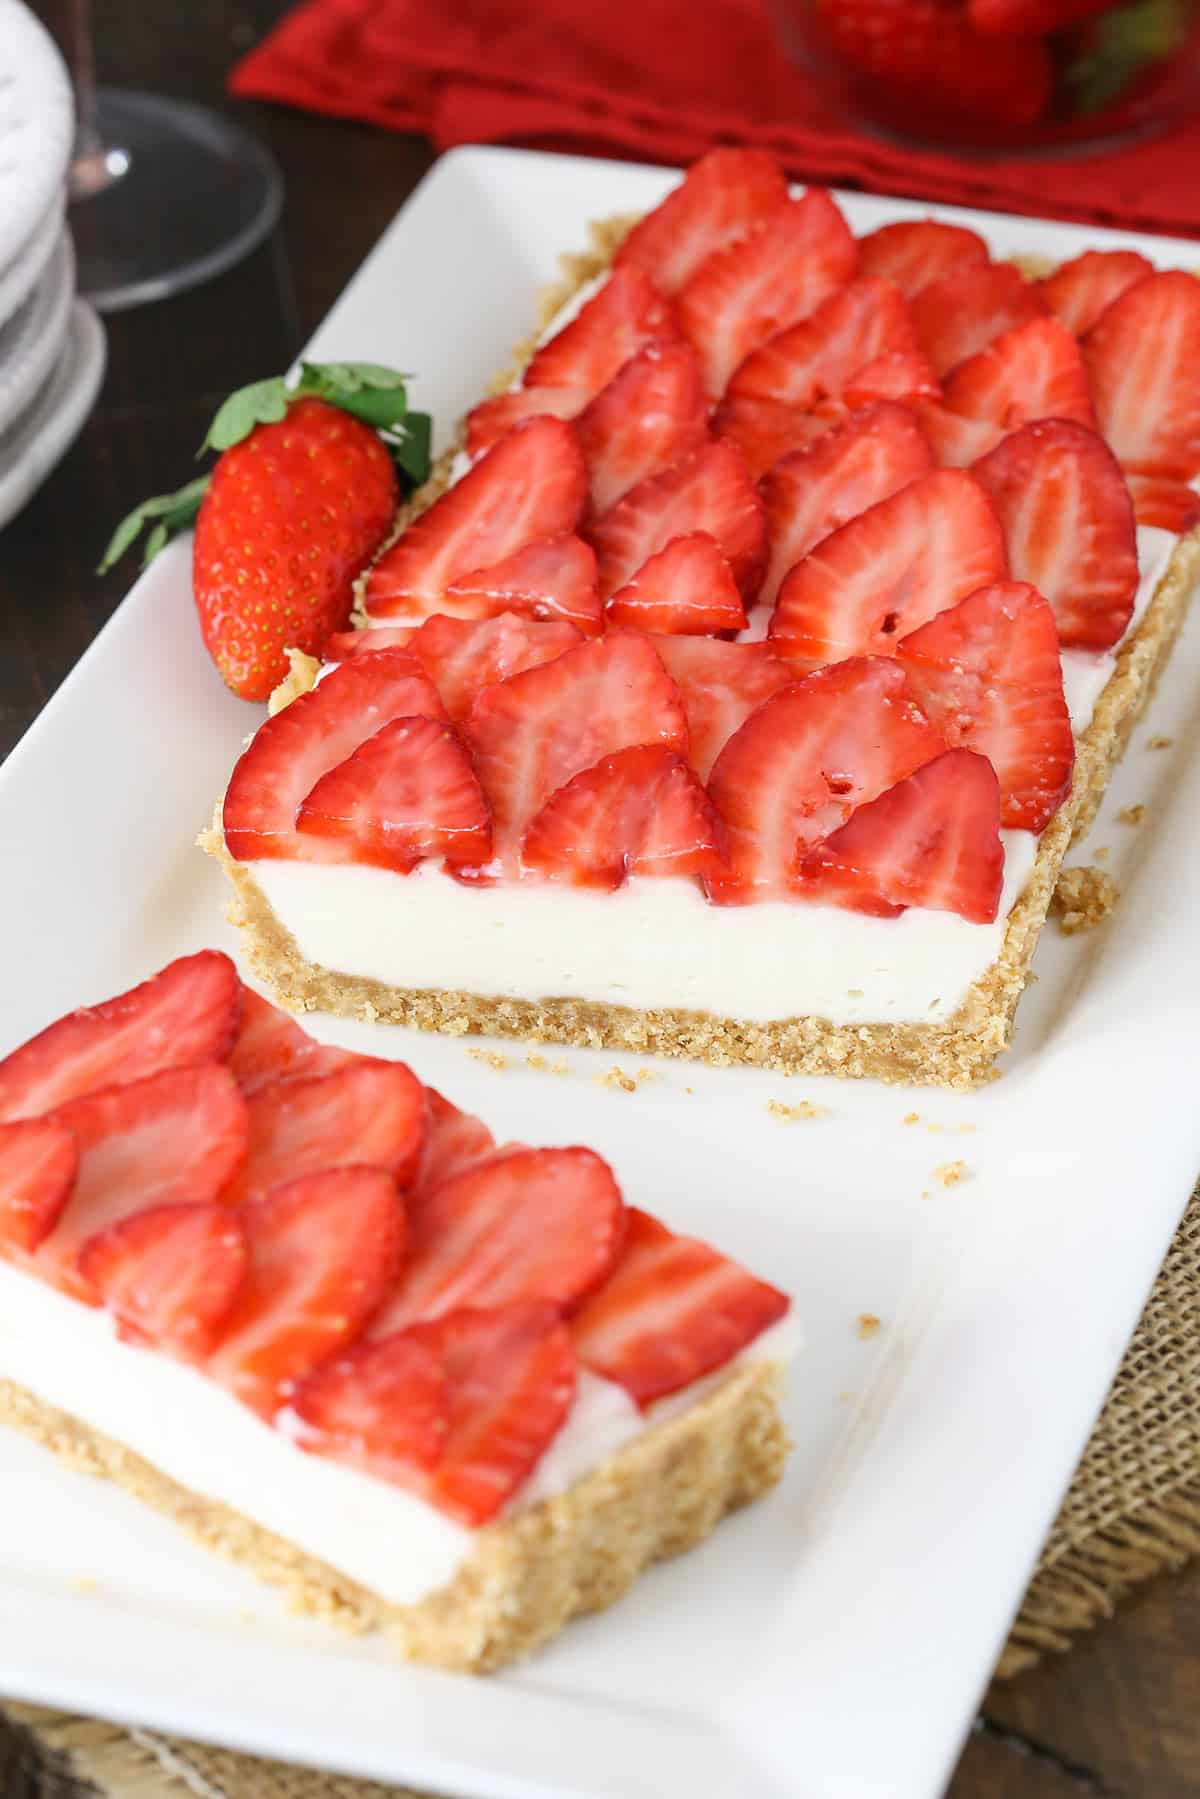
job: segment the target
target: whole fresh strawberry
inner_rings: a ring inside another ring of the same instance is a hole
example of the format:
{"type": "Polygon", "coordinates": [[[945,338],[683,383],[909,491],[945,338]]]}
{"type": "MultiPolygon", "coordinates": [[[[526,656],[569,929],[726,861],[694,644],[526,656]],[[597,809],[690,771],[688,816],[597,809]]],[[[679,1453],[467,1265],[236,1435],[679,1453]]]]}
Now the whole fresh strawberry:
{"type": "Polygon", "coordinates": [[[401,375],[373,364],[304,365],[294,386],[279,378],[258,382],[232,395],[219,410],[202,448],[220,452],[211,474],[137,508],[119,527],[106,551],[101,573],[122,555],[146,525],[150,527],[142,561],[149,561],[173,533],[195,523],[193,591],[204,642],[230,690],[248,700],[263,700],[286,674],[289,647],[318,654],[327,638],[349,621],[355,581],[391,528],[400,490],[424,479],[429,463],[429,416],[410,412],[401,375]]]}
{"type": "Polygon", "coordinates": [[[1053,72],[1049,49],[1037,40],[984,38],[973,29],[966,11],[944,0],[815,0],[815,13],[827,45],[849,68],[872,80],[878,93],[888,96],[896,113],[912,111],[913,121],[919,124],[933,107],[988,126],[1029,126],[1043,116],[1051,96],[1053,72]]]}

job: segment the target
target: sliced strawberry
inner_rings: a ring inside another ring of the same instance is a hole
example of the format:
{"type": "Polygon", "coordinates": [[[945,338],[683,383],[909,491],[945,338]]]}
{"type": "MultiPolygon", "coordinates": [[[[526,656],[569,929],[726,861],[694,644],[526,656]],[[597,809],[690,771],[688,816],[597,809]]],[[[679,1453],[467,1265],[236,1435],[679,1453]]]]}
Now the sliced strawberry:
{"type": "Polygon", "coordinates": [[[401,1487],[419,1487],[421,1474],[435,1466],[445,1448],[450,1429],[452,1398],[442,1357],[414,1333],[398,1333],[380,1341],[356,1345],[297,1382],[288,1406],[288,1436],[297,1446],[401,1487]]]}
{"type": "Polygon", "coordinates": [[[538,621],[569,621],[585,634],[596,635],[602,627],[602,612],[597,591],[596,559],[591,547],[573,533],[563,533],[528,543],[490,568],[474,570],[459,577],[447,587],[442,604],[445,614],[488,619],[508,612],[538,621]]]}
{"type": "Polygon", "coordinates": [[[322,657],[325,662],[336,663],[364,654],[384,649],[408,647],[414,635],[414,628],[409,626],[378,626],[370,629],[354,629],[333,633],[322,646],[322,657]]]}
{"type": "Polygon", "coordinates": [[[56,1224],[71,1195],[78,1168],[78,1153],[74,1137],[65,1125],[49,1119],[35,1118],[0,1125],[0,1255],[13,1250],[27,1255],[35,1251],[56,1224]]]}
{"type": "Polygon", "coordinates": [[[163,1071],[121,1087],[107,1088],[70,1101],[52,1116],[73,1135],[79,1152],[79,1172],[69,1202],[55,1226],[38,1249],[34,1266],[44,1277],[75,1296],[91,1301],[92,1293],[75,1268],[79,1247],[90,1237],[133,1212],[152,1206],[213,1202],[227,1188],[245,1158],[247,1146],[247,1107],[229,1070],[218,1064],[163,1071]]]}
{"type": "Polygon", "coordinates": [[[771,641],[779,652],[815,665],[862,654],[892,655],[898,638],[983,585],[1008,573],[1003,533],[989,498],[972,476],[960,470],[934,470],[861,513],[820,542],[787,576],[780,587],[770,627],[771,641]]]}
{"type": "Polygon", "coordinates": [[[996,775],[986,757],[959,747],[945,752],[855,811],[849,822],[806,853],[800,871],[802,887],[811,898],[877,916],[893,916],[910,906],[953,912],[974,923],[990,923],[996,919],[1003,882],[1004,853],[1000,837],[1000,801],[996,775]]]}
{"type": "Polygon", "coordinates": [[[190,1359],[205,1356],[231,1313],[250,1260],[245,1235],[237,1215],[222,1204],[161,1205],[138,1211],[88,1238],[78,1256],[79,1276],[117,1318],[120,1334],[136,1342],[147,1342],[190,1359]]]}
{"type": "Polygon", "coordinates": [[[452,720],[458,725],[466,718],[477,695],[486,687],[554,659],[583,641],[579,630],[564,621],[541,623],[506,614],[483,621],[467,621],[436,615],[426,620],[413,636],[413,648],[437,686],[452,720]]]}
{"type": "Polygon", "coordinates": [[[720,398],[732,373],[750,352],[790,325],[805,317],[856,272],[857,248],[839,209],[825,190],[811,187],[804,195],[776,209],[741,240],[710,256],[688,280],[678,297],[678,317],[684,335],[698,351],[708,394],[720,398]]]}
{"type": "Polygon", "coordinates": [[[759,486],[766,508],[771,560],[758,598],[761,606],[773,606],[784,577],[824,537],[932,469],[933,459],[928,443],[908,407],[883,401],[852,416],[842,426],[778,462],[759,486]]]}
{"type": "Polygon", "coordinates": [[[571,1334],[580,1362],[604,1378],[621,1384],[642,1407],[719,1369],[789,1311],[788,1297],[697,1239],[674,1234],[648,1213],[629,1207],[625,1247],[613,1274],[571,1321],[571,1334]]]}
{"type": "Polygon", "coordinates": [[[661,746],[639,746],[622,750],[578,774],[551,797],[526,830],[521,851],[523,865],[555,879],[578,885],[615,889],[629,876],[714,875],[721,869],[720,826],[703,787],[682,756],[661,746]]]}
{"type": "Polygon", "coordinates": [[[766,642],[731,642],[702,638],[668,636],[654,638],[655,647],[681,694],[688,724],[688,760],[702,781],[706,779],[720,751],[753,710],[785,686],[795,682],[796,670],[773,654],[766,642]]]}
{"type": "Polygon", "coordinates": [[[1051,312],[1077,337],[1083,336],[1097,321],[1103,311],[1133,283],[1154,272],[1153,264],[1139,253],[1132,251],[1102,251],[1090,250],[1061,265],[1039,284],[1043,297],[1051,312]]]}
{"type": "Polygon", "coordinates": [[[741,395],[727,395],[713,412],[712,429],[717,437],[733,446],[740,454],[750,476],[756,481],[784,456],[803,448],[828,432],[838,421],[833,409],[824,407],[818,412],[804,412],[777,401],[741,395]]]}
{"type": "Polygon", "coordinates": [[[874,358],[857,371],[848,381],[843,391],[842,400],[851,410],[863,407],[879,400],[895,400],[910,405],[921,399],[939,399],[941,388],[927,359],[919,349],[911,352],[889,351],[874,358]]]}
{"type": "Polygon", "coordinates": [[[920,703],[951,746],[977,750],[990,761],[999,781],[1002,825],[1040,833],[1069,794],[1075,752],[1053,613],[1039,591],[1024,582],[1006,581],[980,589],[959,604],[943,612],[901,641],[896,653],[920,703]]]}
{"type": "Polygon", "coordinates": [[[785,176],[773,157],[758,150],[719,148],[693,162],[682,182],[627,235],[616,256],[617,267],[635,264],[645,271],[663,294],[674,295],[709,256],[745,235],[759,222],[786,202],[789,193],[785,176]]]}
{"type": "Polygon", "coordinates": [[[857,658],[819,670],[785,688],[751,714],[718,756],[709,779],[709,794],[725,827],[728,869],[707,883],[709,898],[722,905],[786,896],[791,888],[798,855],[841,825],[860,804],[875,797],[943,749],[944,738],[918,707],[901,668],[882,658],[857,658]]]}
{"type": "Polygon", "coordinates": [[[708,412],[698,358],[688,343],[650,343],[630,360],[579,416],[576,429],[588,468],[592,512],[603,513],[641,480],[660,472],[703,446],[708,437],[708,412]]]}
{"type": "Polygon", "coordinates": [[[206,1371],[263,1417],[271,1418],[288,1396],[292,1385],[359,1336],[397,1278],[404,1252],[406,1215],[393,1178],[376,1167],[344,1166],[306,1175],[262,1193],[245,1205],[239,1215],[249,1249],[249,1263],[233,1308],[206,1363],[206,1371]]]}
{"type": "Polygon", "coordinates": [[[1200,494],[1188,481],[1135,473],[1125,477],[1137,524],[1153,526],[1179,534],[1189,531],[1200,521],[1200,494]]]}
{"type": "Polygon", "coordinates": [[[232,962],[225,954],[209,950],[174,960],[152,978],[114,998],[66,1015],[0,1060],[0,1121],[40,1114],[94,1089],[131,1082],[168,1068],[225,1058],[238,1031],[242,989],[232,962]]]}
{"type": "Polygon", "coordinates": [[[249,987],[243,987],[241,1030],[229,1058],[229,1067],[244,1094],[249,1095],[273,1080],[319,1077],[361,1061],[355,1053],[316,1041],[288,1014],[274,1006],[249,987]]]}
{"type": "Polygon", "coordinates": [[[472,462],[480,458],[516,426],[534,418],[551,417],[567,420],[574,420],[587,404],[589,396],[586,388],[538,386],[522,387],[491,396],[473,407],[465,419],[465,449],[472,462]]]}
{"type": "Polygon", "coordinates": [[[919,343],[939,377],[988,346],[998,336],[1046,314],[1047,306],[1036,284],[1028,280],[1014,264],[973,262],[960,265],[922,289],[912,303],[912,317],[919,343]]]}
{"type": "Polygon", "coordinates": [[[248,1098],[249,1141],[247,1159],[227,1197],[233,1202],[258,1199],[277,1186],[336,1167],[354,1164],[384,1170],[402,1186],[411,1181],[419,1165],[424,1139],[426,1111],[423,1086],[404,1064],[360,1057],[356,1064],[323,1076],[278,1082],[262,1087],[248,1098]]]}
{"type": "Polygon", "coordinates": [[[1004,529],[1013,579],[1030,583],[1050,602],[1062,645],[1103,651],[1118,642],[1129,622],[1138,585],[1138,560],[1133,506],[1119,464],[1101,438],[1080,424],[1051,419],[1024,426],[1006,437],[971,469],[991,498],[1004,529]]]}
{"type": "Polygon", "coordinates": [[[296,824],[299,833],[351,845],[355,862],[407,873],[424,859],[442,857],[451,864],[479,864],[491,855],[491,832],[488,806],[466,750],[448,725],[428,717],[395,718],[317,782],[298,808],[296,824]]]}
{"type": "Polygon", "coordinates": [[[983,264],[990,259],[985,241],[973,231],[928,218],[895,222],[881,227],[859,240],[859,261],[862,274],[885,277],[895,284],[907,298],[913,299],[926,287],[963,264],[983,264]]]}
{"type": "Polygon", "coordinates": [[[664,548],[648,558],[631,580],[610,598],[604,612],[609,625],[625,625],[663,634],[710,634],[743,629],[747,622],[744,606],[731,570],[716,541],[704,531],[673,538],[664,548]]]}
{"type": "Polygon", "coordinates": [[[370,1328],[376,1339],[418,1321],[439,1317],[460,1307],[538,1299],[569,1309],[606,1277],[619,1251],[625,1227],[622,1196],[608,1165],[588,1148],[573,1148],[517,1149],[465,1169],[411,1203],[409,1251],[397,1285],[370,1328]]]}
{"type": "Polygon", "coordinates": [[[664,472],[641,481],[596,522],[592,537],[597,551],[601,599],[606,600],[630,581],[647,559],[676,537],[702,531],[714,538],[733,571],[739,589],[746,599],[752,596],[761,577],[765,548],[765,526],[761,502],[738,452],[726,443],[711,443],[664,472]]]}
{"type": "Polygon", "coordinates": [[[419,618],[440,610],[445,590],[456,578],[478,568],[494,566],[528,542],[576,529],[587,494],[586,468],[572,427],[563,420],[542,416],[516,426],[415,521],[371,569],[365,587],[365,608],[373,619],[419,618]]]}
{"type": "Polygon", "coordinates": [[[334,668],[321,682],[263,723],[236,764],[222,805],[225,841],[230,854],[238,860],[275,859],[340,862],[355,860],[354,845],[346,839],[320,838],[295,830],[298,807],[322,777],[342,763],[392,718],[427,714],[437,719],[445,716],[441,700],[420,661],[409,650],[393,649],[355,658],[334,668]]]}
{"type": "Polygon", "coordinates": [[[590,396],[599,392],[632,356],[649,343],[678,335],[674,309],[647,273],[628,258],[615,265],[612,274],[581,308],[574,318],[536,351],[525,370],[522,385],[527,388],[546,387],[583,389],[590,396]]]}
{"type": "Polygon", "coordinates": [[[1126,472],[1187,481],[1200,471],[1200,387],[1195,374],[1200,362],[1200,279],[1177,270],[1152,274],[1130,286],[1102,313],[1082,344],[1100,430],[1126,472]]]}
{"type": "Polygon", "coordinates": [[[809,316],[769,339],[738,366],[728,385],[728,394],[770,399],[807,411],[822,397],[839,397],[857,372],[888,351],[915,352],[920,348],[907,303],[895,285],[878,277],[863,277],[831,293],[809,316]]]}
{"type": "Polygon", "coordinates": [[[427,1111],[426,1134],[418,1171],[413,1183],[413,1194],[419,1195],[494,1153],[495,1143],[491,1132],[478,1117],[459,1109],[434,1089],[427,1086],[425,1092],[427,1111]]]}
{"type": "Polygon", "coordinates": [[[960,467],[975,461],[1019,425],[1045,418],[1063,418],[1096,428],[1086,374],[1078,343],[1056,318],[1036,319],[998,337],[989,347],[959,364],[945,380],[943,404],[925,403],[920,407],[920,418],[940,463],[960,467]]]}
{"type": "Polygon", "coordinates": [[[466,727],[483,787],[491,803],[499,843],[504,844],[525,826],[559,787],[606,755],[636,744],[660,744],[683,753],[687,744],[687,726],[679,693],[647,638],[631,633],[617,633],[583,644],[550,662],[486,689],[475,702],[466,727]]]}

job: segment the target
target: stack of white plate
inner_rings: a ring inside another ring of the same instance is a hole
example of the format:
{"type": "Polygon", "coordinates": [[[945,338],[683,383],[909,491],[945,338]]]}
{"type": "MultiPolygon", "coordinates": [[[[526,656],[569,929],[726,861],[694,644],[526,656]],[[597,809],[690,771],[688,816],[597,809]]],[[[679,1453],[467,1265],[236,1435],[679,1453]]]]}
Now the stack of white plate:
{"type": "Polygon", "coordinates": [[[65,223],[65,181],[74,135],[72,90],[67,71],[50,36],[21,0],[0,0],[0,528],[25,504],[74,439],[96,397],[105,367],[105,333],[94,311],[76,295],[73,249],[65,223]]]}

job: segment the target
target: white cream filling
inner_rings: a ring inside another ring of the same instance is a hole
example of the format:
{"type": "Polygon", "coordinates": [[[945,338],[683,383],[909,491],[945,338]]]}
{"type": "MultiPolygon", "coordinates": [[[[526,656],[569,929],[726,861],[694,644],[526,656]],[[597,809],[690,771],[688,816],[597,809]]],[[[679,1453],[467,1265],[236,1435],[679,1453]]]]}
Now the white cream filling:
{"type": "MultiPolygon", "coordinates": [[[[416,1603],[452,1578],[474,1543],[474,1533],[400,1488],[296,1448],[283,1430],[270,1427],[200,1372],[150,1350],[119,1341],[107,1313],[81,1304],[23,1272],[0,1261],[0,1375],[130,1449],[186,1489],[231,1508],[395,1604],[416,1603]]],[[[516,1511],[561,1492],[652,1425],[699,1400],[720,1374],[641,1413],[621,1387],[581,1370],[576,1400],[566,1423],[509,1508],[516,1511]]],[[[797,1348],[798,1332],[789,1315],[761,1336],[737,1361],[787,1361],[797,1348]]]]}

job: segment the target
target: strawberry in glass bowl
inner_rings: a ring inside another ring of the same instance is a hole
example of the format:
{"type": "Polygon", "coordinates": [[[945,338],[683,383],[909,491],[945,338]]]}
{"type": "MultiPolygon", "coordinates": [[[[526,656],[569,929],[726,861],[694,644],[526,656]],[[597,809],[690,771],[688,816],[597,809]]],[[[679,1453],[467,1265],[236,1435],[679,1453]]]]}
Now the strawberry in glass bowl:
{"type": "Polygon", "coordinates": [[[1200,0],[925,0],[773,0],[780,29],[792,54],[817,72],[859,123],[896,137],[988,152],[1099,146],[1166,128],[1194,109],[1200,98],[1200,0]]]}

